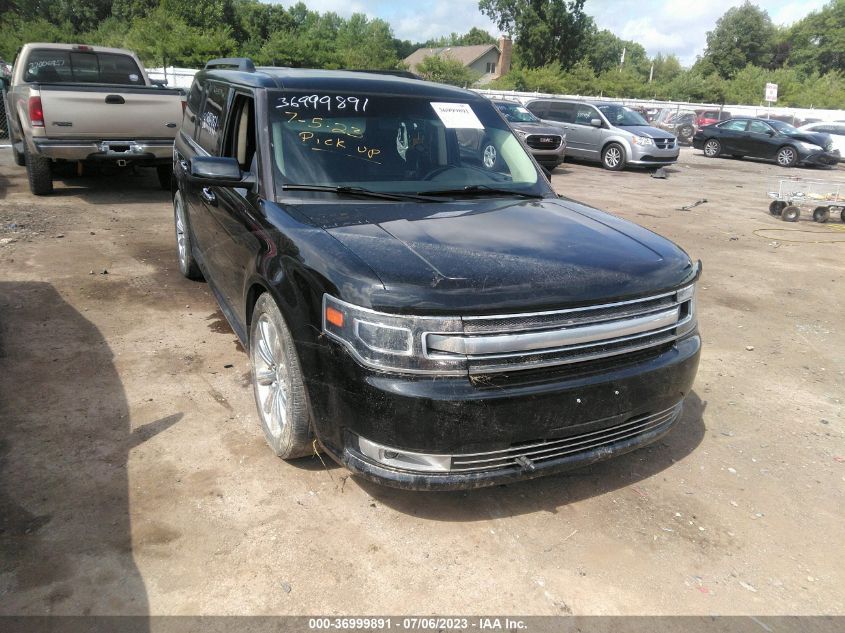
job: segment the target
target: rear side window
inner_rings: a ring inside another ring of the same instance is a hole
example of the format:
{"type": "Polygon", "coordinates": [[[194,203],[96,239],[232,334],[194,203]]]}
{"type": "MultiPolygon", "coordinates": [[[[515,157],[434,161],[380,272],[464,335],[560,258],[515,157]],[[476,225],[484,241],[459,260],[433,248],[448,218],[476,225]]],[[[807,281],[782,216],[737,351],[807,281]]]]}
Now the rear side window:
{"type": "Polygon", "coordinates": [[[219,155],[226,108],[231,90],[227,85],[212,81],[207,83],[205,103],[199,118],[198,136],[197,140],[201,147],[214,156],[219,155]]]}
{"type": "Polygon", "coordinates": [[[563,103],[552,103],[549,107],[548,118],[555,121],[567,123],[572,123],[575,119],[575,107],[573,104],[563,103]]]}
{"type": "Polygon", "coordinates": [[[64,82],[129,85],[144,85],[143,77],[135,61],[129,56],[120,54],[67,51],[61,50],[38,49],[31,51],[26,61],[23,81],[28,82],[59,83],[64,82]]]}
{"type": "Polygon", "coordinates": [[[545,101],[537,101],[530,103],[526,106],[529,111],[540,118],[548,118],[547,116],[549,103],[545,101]]]}

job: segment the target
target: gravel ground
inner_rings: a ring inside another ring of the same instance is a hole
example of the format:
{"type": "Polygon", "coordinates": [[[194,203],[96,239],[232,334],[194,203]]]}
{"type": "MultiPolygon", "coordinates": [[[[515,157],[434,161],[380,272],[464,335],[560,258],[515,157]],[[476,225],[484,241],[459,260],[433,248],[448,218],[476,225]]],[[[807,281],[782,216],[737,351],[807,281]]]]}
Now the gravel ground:
{"type": "Polygon", "coordinates": [[[641,171],[609,173],[594,165],[566,163],[554,172],[553,183],[560,193],[613,212],[669,237],[704,262],[699,302],[704,348],[699,374],[680,426],[659,443],[618,459],[559,476],[467,493],[412,493],[380,488],[314,457],[290,464],[276,459],[265,445],[254,410],[246,358],[205,285],[182,279],[176,269],[171,208],[152,171],[59,181],[54,197],[32,198],[7,149],[0,159],[0,614],[348,614],[509,613],[532,614],[845,614],[843,535],[845,335],[839,323],[845,311],[845,231],[841,222],[787,224],[767,214],[770,181],[785,174],[845,180],[842,170],[786,170],[760,162],[708,159],[688,149],[663,180],[641,171]],[[679,208],[706,199],[690,211],[679,208]]]}

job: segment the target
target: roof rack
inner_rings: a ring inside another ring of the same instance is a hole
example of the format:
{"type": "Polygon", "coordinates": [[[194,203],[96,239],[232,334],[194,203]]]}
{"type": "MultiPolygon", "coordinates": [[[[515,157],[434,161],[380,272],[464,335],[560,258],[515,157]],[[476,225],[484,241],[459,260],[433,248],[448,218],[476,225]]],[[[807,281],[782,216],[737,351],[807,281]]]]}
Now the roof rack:
{"type": "Polygon", "coordinates": [[[419,75],[406,70],[376,69],[348,69],[349,71],[354,72],[387,75],[401,77],[411,79],[422,79],[419,75]]]}
{"type": "Polygon", "coordinates": [[[243,57],[245,58],[223,58],[213,59],[207,62],[204,69],[227,68],[233,68],[240,71],[249,72],[255,72],[255,67],[251,59],[243,57]]]}

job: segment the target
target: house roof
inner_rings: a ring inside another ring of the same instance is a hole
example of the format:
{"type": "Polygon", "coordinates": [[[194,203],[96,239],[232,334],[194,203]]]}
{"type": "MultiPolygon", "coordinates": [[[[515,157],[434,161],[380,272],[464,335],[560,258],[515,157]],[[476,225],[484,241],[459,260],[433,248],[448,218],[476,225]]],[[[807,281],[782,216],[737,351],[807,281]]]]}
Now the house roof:
{"type": "Polygon", "coordinates": [[[480,58],[492,49],[499,53],[498,45],[493,44],[486,45],[456,46],[450,47],[422,48],[417,50],[403,60],[409,67],[412,72],[426,57],[437,56],[458,61],[465,66],[468,66],[480,58]]]}

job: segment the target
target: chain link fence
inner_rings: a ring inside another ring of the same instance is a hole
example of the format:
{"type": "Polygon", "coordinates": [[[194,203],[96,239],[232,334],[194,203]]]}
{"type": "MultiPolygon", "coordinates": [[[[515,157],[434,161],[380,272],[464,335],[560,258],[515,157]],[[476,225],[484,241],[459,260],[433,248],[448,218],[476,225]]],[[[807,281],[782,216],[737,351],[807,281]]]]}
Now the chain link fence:
{"type": "Polygon", "coordinates": [[[10,145],[9,130],[9,123],[7,119],[6,98],[6,94],[4,90],[0,89],[0,146],[10,145]]]}

